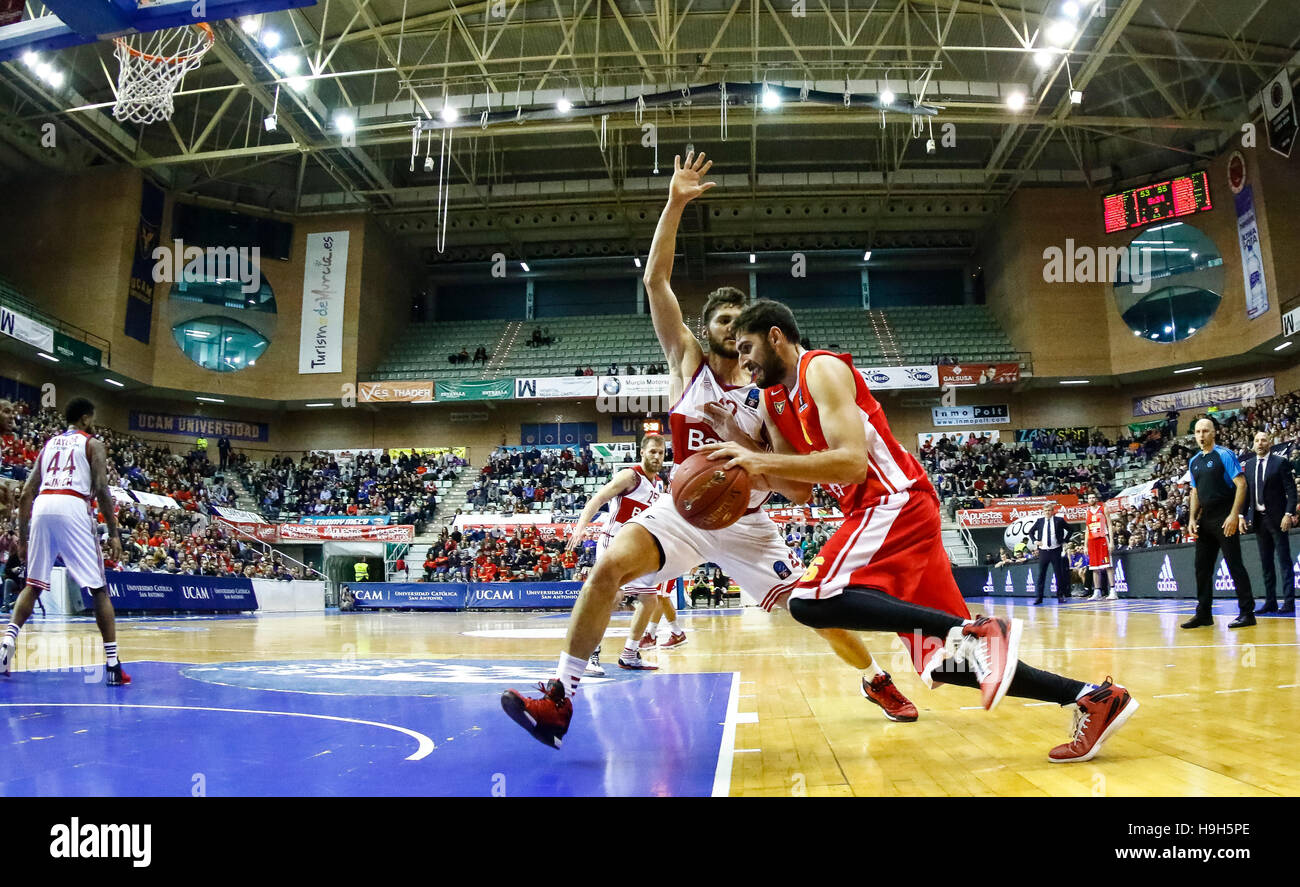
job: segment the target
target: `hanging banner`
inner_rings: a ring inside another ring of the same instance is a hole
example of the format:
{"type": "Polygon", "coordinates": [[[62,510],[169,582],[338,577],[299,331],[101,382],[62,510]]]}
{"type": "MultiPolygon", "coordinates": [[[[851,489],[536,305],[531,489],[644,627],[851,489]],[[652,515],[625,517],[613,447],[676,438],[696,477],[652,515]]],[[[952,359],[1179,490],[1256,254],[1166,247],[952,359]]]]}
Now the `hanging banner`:
{"type": "Polygon", "coordinates": [[[303,291],[299,374],[341,373],[342,369],[342,346],[344,331],[344,311],[348,256],[349,232],[307,233],[303,291]]]}
{"type": "Polygon", "coordinates": [[[586,398],[595,398],[597,389],[597,377],[585,377],[572,376],[548,378],[516,378],[514,398],[519,399],[586,398]]]}
{"type": "Polygon", "coordinates": [[[304,514],[300,519],[300,523],[304,525],[368,526],[385,526],[391,524],[391,514],[366,515],[309,515],[304,514]]]}
{"type": "Polygon", "coordinates": [[[952,386],[973,386],[1011,384],[1019,381],[1019,363],[999,363],[997,364],[967,364],[938,367],[938,382],[941,387],[952,386]]]}
{"type": "Polygon", "coordinates": [[[129,414],[129,430],[134,431],[192,437],[225,437],[235,440],[266,443],[269,439],[269,428],[268,424],[215,419],[201,416],[154,413],[132,410],[129,414]]]}
{"type": "Polygon", "coordinates": [[[358,384],[358,399],[362,402],[396,402],[429,403],[434,401],[434,383],[430,380],[401,382],[390,381],[378,382],[363,382],[358,384]]]}
{"type": "Polygon", "coordinates": [[[1289,70],[1285,66],[1264,87],[1261,92],[1261,105],[1265,115],[1270,149],[1284,157],[1289,158],[1296,139],[1298,126],[1296,108],[1293,96],[1289,70]]]}
{"type": "Polygon", "coordinates": [[[124,329],[125,334],[146,344],[150,342],[155,284],[153,251],[159,242],[164,203],[164,192],[146,180],[142,184],[141,208],[138,220],[128,292],[124,329]]]}
{"type": "Polygon", "coordinates": [[[23,342],[45,352],[52,352],[54,347],[54,333],[52,329],[22,314],[0,305],[0,333],[23,342]]]}
{"type": "Polygon", "coordinates": [[[101,367],[103,358],[101,350],[77,339],[72,338],[56,331],[53,335],[53,353],[60,357],[85,366],[96,368],[101,367]]]}
{"type": "Polygon", "coordinates": [[[934,388],[938,386],[938,367],[933,365],[926,366],[904,366],[894,367],[860,368],[860,372],[870,388],[877,390],[934,388]]]}
{"type": "Polygon", "coordinates": [[[256,513],[228,506],[210,506],[216,515],[236,523],[261,524],[267,523],[263,517],[256,513]]]}
{"type": "Polygon", "coordinates": [[[1234,198],[1240,249],[1246,296],[1246,311],[1248,319],[1254,319],[1268,311],[1269,302],[1260,240],[1253,201],[1253,188],[1247,184],[1234,198]]]}
{"type": "Polygon", "coordinates": [[[281,542],[298,541],[365,541],[390,542],[412,542],[414,538],[414,527],[410,525],[364,526],[315,525],[299,524],[282,524],[278,529],[281,542]]]}
{"type": "Polygon", "coordinates": [[[438,381],[436,385],[436,401],[465,401],[510,399],[514,393],[514,379],[502,379],[482,381],[452,381],[448,382],[438,381]]]}
{"type": "Polygon", "coordinates": [[[1185,390],[1133,399],[1133,416],[1159,415],[1172,411],[1199,409],[1214,405],[1273,396],[1275,389],[1275,378],[1269,377],[1249,381],[1185,390]]]}
{"type": "Polygon", "coordinates": [[[952,407],[932,407],[932,423],[938,427],[977,424],[1010,424],[1009,407],[1005,404],[999,405],[976,405],[952,407]]]}
{"type": "Polygon", "coordinates": [[[918,449],[926,444],[937,445],[940,439],[946,439],[961,445],[969,445],[977,443],[997,443],[1000,439],[1000,431],[995,429],[991,430],[968,430],[918,433],[918,449]]]}
{"type": "MultiPolygon", "coordinates": [[[[671,377],[667,374],[662,375],[598,376],[598,392],[594,390],[590,396],[602,395],[608,397],[668,397],[671,377]]],[[[574,381],[578,381],[580,377],[573,377],[574,381]]]]}

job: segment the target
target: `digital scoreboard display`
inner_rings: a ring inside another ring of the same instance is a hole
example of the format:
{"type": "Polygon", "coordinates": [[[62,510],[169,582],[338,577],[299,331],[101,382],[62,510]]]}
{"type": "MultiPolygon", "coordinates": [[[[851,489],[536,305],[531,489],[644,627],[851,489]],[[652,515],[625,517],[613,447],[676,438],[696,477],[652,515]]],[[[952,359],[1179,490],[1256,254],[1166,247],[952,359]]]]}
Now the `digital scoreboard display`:
{"type": "Polygon", "coordinates": [[[1150,224],[1211,209],[1207,172],[1203,171],[1192,174],[1104,196],[1104,216],[1106,233],[1144,227],[1150,224]]]}

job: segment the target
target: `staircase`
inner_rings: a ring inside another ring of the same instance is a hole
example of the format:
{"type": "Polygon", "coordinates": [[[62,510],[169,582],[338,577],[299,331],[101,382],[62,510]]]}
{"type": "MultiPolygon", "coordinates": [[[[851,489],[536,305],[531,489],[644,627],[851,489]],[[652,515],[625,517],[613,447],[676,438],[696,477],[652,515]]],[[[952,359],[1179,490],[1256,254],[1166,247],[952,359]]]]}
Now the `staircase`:
{"type": "Polygon", "coordinates": [[[868,318],[878,342],[883,356],[882,365],[902,366],[904,362],[893,331],[889,325],[886,313],[881,310],[867,311],[868,318]]]}
{"type": "Polygon", "coordinates": [[[956,522],[949,519],[946,509],[941,507],[941,534],[943,546],[956,566],[972,566],[978,564],[977,550],[967,541],[967,536],[956,522]]]}
{"type": "Polygon", "coordinates": [[[513,321],[507,324],[494,346],[491,357],[484,367],[481,378],[485,379],[494,378],[505,363],[511,353],[523,325],[523,321],[513,321]]]}
{"type": "Polygon", "coordinates": [[[237,473],[233,471],[227,471],[224,477],[227,484],[235,495],[235,507],[244,510],[260,514],[260,506],[243,485],[237,473]]]}
{"type": "MultiPolygon", "coordinates": [[[[479,468],[468,466],[463,468],[459,477],[447,491],[438,498],[438,513],[426,527],[426,532],[415,537],[412,547],[430,544],[436,540],[443,526],[450,526],[456,508],[464,508],[466,494],[480,475],[479,468]]],[[[423,558],[423,547],[418,552],[423,558]]]]}

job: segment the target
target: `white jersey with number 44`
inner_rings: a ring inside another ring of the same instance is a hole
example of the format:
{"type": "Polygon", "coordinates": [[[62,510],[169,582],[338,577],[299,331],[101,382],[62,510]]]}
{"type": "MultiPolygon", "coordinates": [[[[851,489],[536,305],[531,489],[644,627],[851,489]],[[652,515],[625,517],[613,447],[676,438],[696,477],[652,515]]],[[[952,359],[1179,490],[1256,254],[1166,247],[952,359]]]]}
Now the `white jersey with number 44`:
{"type": "Polygon", "coordinates": [[[78,494],[89,501],[92,493],[91,472],[87,446],[92,436],[82,431],[71,429],[48,439],[40,455],[41,481],[39,493],[61,492],[78,494]]]}

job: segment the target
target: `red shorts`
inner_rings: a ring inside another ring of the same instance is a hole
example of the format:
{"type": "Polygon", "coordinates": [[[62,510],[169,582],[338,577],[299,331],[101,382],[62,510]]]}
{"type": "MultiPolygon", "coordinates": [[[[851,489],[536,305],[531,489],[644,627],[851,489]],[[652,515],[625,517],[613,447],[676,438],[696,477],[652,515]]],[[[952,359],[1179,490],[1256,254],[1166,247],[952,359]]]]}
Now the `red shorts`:
{"type": "Polygon", "coordinates": [[[1087,550],[1089,569],[1106,569],[1112,567],[1108,543],[1105,537],[1087,539],[1087,550]]]}
{"type": "MultiPolygon", "coordinates": [[[[847,516],[838,531],[830,538],[790,593],[793,598],[820,599],[835,596],[851,585],[876,589],[903,600],[966,619],[971,617],[956,582],[942,541],[938,499],[927,493],[902,492],[888,496],[873,507],[847,516]]],[[[942,651],[946,639],[899,634],[918,672],[924,676],[936,663],[935,655],[942,651]]]]}

